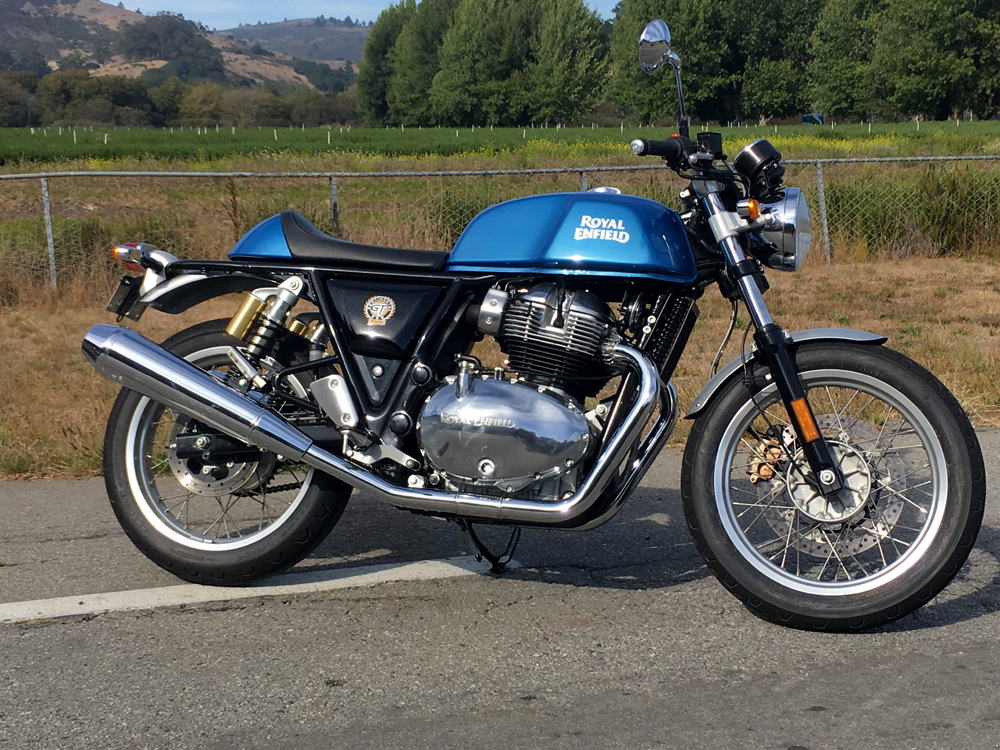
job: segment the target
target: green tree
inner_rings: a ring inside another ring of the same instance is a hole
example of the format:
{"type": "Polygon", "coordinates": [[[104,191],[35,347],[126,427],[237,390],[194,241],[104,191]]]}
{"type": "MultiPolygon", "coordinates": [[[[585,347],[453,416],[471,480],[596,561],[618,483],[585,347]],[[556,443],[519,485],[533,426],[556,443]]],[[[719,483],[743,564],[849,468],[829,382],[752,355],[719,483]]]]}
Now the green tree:
{"type": "Polygon", "coordinates": [[[871,118],[876,105],[875,83],[871,74],[872,54],[881,24],[883,0],[827,0],[810,40],[811,59],[808,68],[811,101],[817,109],[828,116],[841,120],[861,120],[871,118]]]}
{"type": "Polygon", "coordinates": [[[889,113],[903,115],[922,115],[932,119],[943,119],[963,108],[970,99],[976,87],[977,64],[976,51],[984,41],[980,32],[983,19],[976,14],[991,10],[995,19],[996,10],[992,3],[986,4],[973,0],[888,0],[882,15],[882,23],[872,55],[871,66],[877,97],[890,105],[889,113]]]}
{"type": "Polygon", "coordinates": [[[759,118],[762,124],[767,117],[789,117],[801,112],[809,106],[804,76],[792,60],[765,60],[745,71],[741,95],[741,113],[759,118]]]}
{"type": "Polygon", "coordinates": [[[137,24],[122,23],[120,47],[124,55],[131,60],[168,60],[167,65],[157,69],[145,71],[142,76],[150,87],[162,85],[170,76],[175,76],[186,82],[204,80],[225,83],[225,69],[221,52],[212,45],[197,24],[186,20],[178,14],[160,13],[137,24]]]}
{"type": "Polygon", "coordinates": [[[651,18],[663,18],[672,31],[672,48],[681,56],[684,73],[685,101],[690,117],[723,122],[742,119],[746,107],[755,115],[762,114],[762,108],[804,99],[805,78],[802,72],[809,60],[808,39],[820,11],[821,0],[773,0],[764,12],[759,5],[734,3],[727,0],[633,0],[624,4],[615,28],[612,49],[614,72],[612,95],[621,106],[633,108],[640,119],[648,121],[674,114],[677,110],[673,77],[668,69],[651,78],[640,72],[636,60],[636,44],[643,27],[651,18]],[[744,94],[744,86],[760,75],[778,84],[784,95],[775,100],[761,99],[763,85],[750,83],[750,91],[744,94]],[[791,65],[778,65],[787,60],[791,65]]]}
{"type": "Polygon", "coordinates": [[[536,121],[567,123],[578,118],[602,100],[607,64],[600,40],[601,22],[580,0],[551,0],[544,7],[541,19],[532,41],[533,61],[527,68],[527,94],[530,117],[536,121]]]}
{"type": "Polygon", "coordinates": [[[329,65],[309,60],[295,59],[293,65],[293,70],[307,78],[311,84],[321,91],[328,92],[338,92],[343,90],[354,81],[355,77],[352,71],[345,69],[332,69],[329,65]]]}
{"type": "Polygon", "coordinates": [[[180,120],[181,103],[188,90],[188,86],[176,76],[171,76],[160,86],[151,90],[151,98],[156,112],[160,120],[161,124],[169,126],[179,124],[180,120]]]}
{"type": "Polygon", "coordinates": [[[37,86],[37,80],[33,74],[25,72],[0,72],[0,127],[27,127],[38,123],[38,118],[33,110],[32,101],[32,94],[37,86]]]}
{"type": "Polygon", "coordinates": [[[45,123],[49,124],[61,121],[66,118],[71,105],[83,102],[97,93],[97,88],[88,70],[73,70],[56,72],[41,78],[36,91],[36,105],[45,123]]]}
{"type": "Polygon", "coordinates": [[[225,89],[217,84],[209,83],[201,83],[191,87],[187,92],[181,102],[180,117],[182,124],[190,126],[206,126],[220,123],[222,111],[222,105],[225,89]]]}
{"type": "Polygon", "coordinates": [[[429,92],[439,68],[439,51],[444,34],[451,25],[459,0],[421,0],[415,12],[402,28],[391,53],[392,75],[387,89],[386,96],[389,113],[393,121],[408,125],[429,125],[434,123],[434,114],[429,98],[429,92]]]}
{"type": "Polygon", "coordinates": [[[357,87],[360,112],[370,125],[380,125],[390,122],[388,103],[386,99],[387,91],[392,72],[391,55],[397,39],[406,23],[414,15],[416,8],[415,0],[401,0],[382,12],[373,26],[366,41],[358,75],[357,87]]]}
{"type": "Polygon", "coordinates": [[[462,0],[456,10],[454,22],[443,37],[440,53],[440,68],[434,79],[430,92],[432,106],[439,122],[466,126],[477,124],[519,125],[530,121],[530,85],[527,79],[528,70],[534,62],[532,55],[532,38],[541,21],[541,8],[530,0],[462,0]]]}

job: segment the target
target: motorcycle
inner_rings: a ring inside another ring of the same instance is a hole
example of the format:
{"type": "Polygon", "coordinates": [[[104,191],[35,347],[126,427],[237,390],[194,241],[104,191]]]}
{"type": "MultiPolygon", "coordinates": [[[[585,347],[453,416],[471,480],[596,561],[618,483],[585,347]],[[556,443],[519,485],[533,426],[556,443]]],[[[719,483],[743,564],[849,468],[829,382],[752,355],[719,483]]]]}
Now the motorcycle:
{"type": "Polygon", "coordinates": [[[151,560],[187,581],[223,586],[248,584],[284,570],[309,554],[337,523],[354,488],[406,510],[459,523],[497,572],[510,560],[521,527],[590,530],[612,519],[645,475],[674,428],[680,410],[670,377],[694,329],[700,295],[714,285],[732,305],[733,317],[709,379],[685,415],[694,422],[683,455],[681,486],[686,523],[705,562],[725,587],[763,618],[797,628],[839,631],[882,625],[915,610],[939,593],[963,565],[977,537],[985,502],[985,467],[976,435],[954,396],[926,369],[885,346],[886,337],[862,331],[820,328],[788,333],[773,321],[764,300],[765,270],[796,271],[806,258],[812,229],[803,192],[784,185],[781,155],[765,138],[752,142],[728,164],[720,134],[704,131],[689,139],[677,57],[665,22],[652,21],[639,40],[640,65],[650,73],[669,63],[676,75],[681,133],[664,141],[634,140],[634,154],[658,156],[687,181],[681,211],[613,189],[525,197],[492,206],[473,219],[450,253],[363,246],[327,236],[293,210],[268,218],[241,238],[224,261],[182,260],[147,244],[119,245],[113,253],[135,276],[124,276],[107,309],[136,321],[147,307],[173,315],[222,294],[247,293],[233,318],[195,325],[158,345],[123,326],[94,325],[82,348],[99,373],[123,385],[109,419],[103,453],[107,490],[116,515],[131,539],[151,560]],[[717,368],[735,326],[738,302],[750,313],[742,355],[717,368]],[[474,530],[483,523],[511,527],[511,542],[503,555],[491,552],[474,530]],[[493,339],[508,360],[489,368],[471,353],[482,339],[493,339]]]}

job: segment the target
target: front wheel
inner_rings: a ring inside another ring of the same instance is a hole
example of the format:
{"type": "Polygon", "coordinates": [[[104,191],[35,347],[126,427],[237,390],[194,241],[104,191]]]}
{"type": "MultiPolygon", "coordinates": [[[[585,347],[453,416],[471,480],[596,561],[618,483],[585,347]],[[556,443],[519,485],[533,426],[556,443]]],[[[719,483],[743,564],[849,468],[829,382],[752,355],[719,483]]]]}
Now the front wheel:
{"type": "MultiPolygon", "coordinates": [[[[716,577],[755,613],[785,625],[807,629],[841,631],[870,627],[895,620],[928,602],[945,587],[968,557],[981,525],[985,501],[985,471],[980,447],[970,422],[950,392],[929,372],[904,356],[883,347],[825,343],[800,345],[794,357],[812,409],[846,479],[840,503],[831,504],[817,491],[775,386],[769,385],[752,397],[737,375],[695,422],[684,455],[682,494],[687,522],[697,547],[716,577]]],[[[755,381],[765,383],[766,368],[754,363],[755,381]]]]}

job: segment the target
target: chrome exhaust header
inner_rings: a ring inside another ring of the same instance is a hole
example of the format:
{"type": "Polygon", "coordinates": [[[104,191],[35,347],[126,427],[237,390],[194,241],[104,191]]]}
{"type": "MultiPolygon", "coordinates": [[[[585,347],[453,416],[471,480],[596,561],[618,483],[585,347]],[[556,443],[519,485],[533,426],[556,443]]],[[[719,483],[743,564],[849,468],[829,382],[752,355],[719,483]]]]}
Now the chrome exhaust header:
{"type": "Polygon", "coordinates": [[[258,402],[224,385],[217,379],[128,328],[103,324],[93,326],[84,338],[83,352],[100,374],[180,412],[189,415],[237,439],[314,467],[397,507],[477,519],[547,526],[571,526],[583,523],[582,517],[608,492],[630,483],[630,469],[620,478],[618,469],[627,458],[660,399],[658,369],[641,351],[619,343],[612,348],[615,358],[638,376],[637,394],[620,427],[603,442],[594,466],[577,492],[568,499],[554,503],[456,493],[397,486],[357,465],[314,444],[311,439],[258,402]]]}

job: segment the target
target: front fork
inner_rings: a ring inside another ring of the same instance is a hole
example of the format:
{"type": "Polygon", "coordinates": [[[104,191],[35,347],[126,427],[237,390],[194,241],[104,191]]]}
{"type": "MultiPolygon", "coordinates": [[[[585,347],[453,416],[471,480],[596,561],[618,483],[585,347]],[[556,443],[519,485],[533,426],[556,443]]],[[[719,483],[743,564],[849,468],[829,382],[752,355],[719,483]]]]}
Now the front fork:
{"type": "Polygon", "coordinates": [[[839,494],[844,488],[844,479],[830,446],[819,430],[788,348],[788,343],[784,330],[772,320],[754,276],[757,269],[756,261],[747,258],[738,240],[739,229],[746,224],[736,213],[727,211],[720,196],[723,185],[709,181],[697,181],[692,184],[705,207],[715,238],[723,249],[728,265],[736,278],[744,301],[755,327],[754,341],[758,351],[769,370],[787,411],[805,458],[817,483],[816,488],[827,500],[835,510],[844,510],[839,494]]]}

